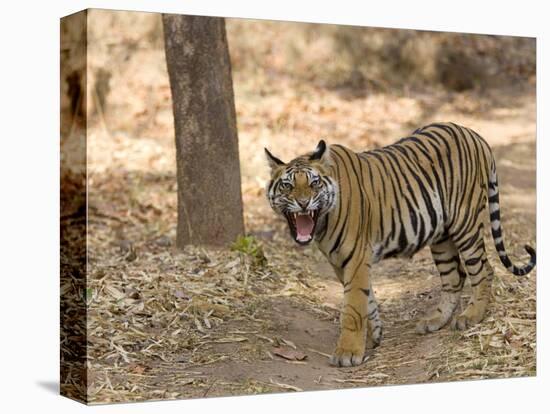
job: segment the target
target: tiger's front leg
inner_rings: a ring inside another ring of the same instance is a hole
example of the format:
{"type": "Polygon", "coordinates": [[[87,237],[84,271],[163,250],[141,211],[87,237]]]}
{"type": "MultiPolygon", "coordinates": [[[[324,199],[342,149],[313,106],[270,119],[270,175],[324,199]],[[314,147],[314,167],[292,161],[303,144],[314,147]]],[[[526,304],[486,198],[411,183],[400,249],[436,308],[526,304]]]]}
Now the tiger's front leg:
{"type": "Polygon", "coordinates": [[[355,265],[352,260],[342,273],[342,281],[344,288],[344,299],[340,317],[340,335],[335,349],[330,361],[332,365],[342,367],[356,366],[361,364],[365,355],[366,339],[368,320],[368,300],[369,292],[368,269],[370,266],[365,261],[355,265]]]}

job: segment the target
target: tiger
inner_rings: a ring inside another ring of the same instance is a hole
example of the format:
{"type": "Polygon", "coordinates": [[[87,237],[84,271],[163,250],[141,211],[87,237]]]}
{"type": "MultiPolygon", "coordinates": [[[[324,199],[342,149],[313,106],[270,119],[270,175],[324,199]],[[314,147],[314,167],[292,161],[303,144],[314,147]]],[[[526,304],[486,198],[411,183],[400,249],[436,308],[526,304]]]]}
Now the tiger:
{"type": "Polygon", "coordinates": [[[435,332],[449,323],[452,329],[464,330],[482,321],[488,306],[494,270],[488,260],[484,241],[485,211],[488,206],[492,237],[501,262],[508,271],[518,276],[527,275],[536,265],[536,252],[530,245],[523,246],[530,257],[527,264],[520,266],[513,264],[505,249],[500,216],[499,192],[495,159],[488,143],[472,129],[450,122],[429,124],[390,145],[358,153],[338,144],[328,145],[321,139],[315,150],[285,163],[265,148],[270,174],[266,191],[269,203],[274,212],[286,218],[291,237],[297,244],[306,245],[313,241],[327,259],[343,287],[343,302],[340,313],[340,333],[329,363],[340,368],[363,364],[366,348],[375,348],[381,343],[382,325],[370,278],[371,266],[381,260],[392,257],[411,257],[425,246],[429,246],[433,260],[440,276],[441,292],[438,305],[416,323],[416,332],[420,334],[435,332]],[[472,289],[471,297],[463,312],[453,317],[461,296],[467,275],[472,289]]]}

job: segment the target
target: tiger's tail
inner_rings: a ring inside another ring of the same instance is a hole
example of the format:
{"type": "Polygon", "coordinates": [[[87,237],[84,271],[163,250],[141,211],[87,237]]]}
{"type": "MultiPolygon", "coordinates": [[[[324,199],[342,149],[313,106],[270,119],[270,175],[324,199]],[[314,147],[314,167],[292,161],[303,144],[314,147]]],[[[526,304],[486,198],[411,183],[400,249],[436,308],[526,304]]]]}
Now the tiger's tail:
{"type": "Polygon", "coordinates": [[[492,159],[490,170],[488,188],[488,197],[492,236],[501,262],[510,272],[517,276],[522,276],[527,274],[536,266],[536,252],[531,246],[527,245],[523,246],[530,256],[530,259],[528,263],[522,266],[518,266],[513,264],[506,251],[504,245],[500,215],[499,194],[495,160],[492,159]]]}

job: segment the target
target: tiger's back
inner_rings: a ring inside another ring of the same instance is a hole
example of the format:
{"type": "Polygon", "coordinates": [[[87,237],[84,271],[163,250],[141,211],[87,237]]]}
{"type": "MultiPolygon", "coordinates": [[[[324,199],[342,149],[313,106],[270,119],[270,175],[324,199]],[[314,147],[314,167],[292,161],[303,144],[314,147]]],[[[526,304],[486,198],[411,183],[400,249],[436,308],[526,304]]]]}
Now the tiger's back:
{"type": "Polygon", "coordinates": [[[344,266],[347,257],[353,253],[353,247],[345,244],[345,239],[365,237],[374,263],[385,258],[397,256],[411,256],[423,247],[454,235],[464,237],[473,231],[473,220],[468,220],[473,208],[479,210],[475,214],[480,214],[487,202],[487,192],[490,170],[494,169],[494,160],[489,146],[481,137],[470,129],[447,123],[430,125],[418,130],[412,135],[386,147],[360,153],[356,153],[340,145],[334,145],[330,147],[335,175],[339,177],[341,201],[328,219],[326,231],[319,233],[318,242],[321,249],[336,262],[335,252],[344,266]],[[347,215],[348,228],[339,218],[343,214],[347,215]]]}

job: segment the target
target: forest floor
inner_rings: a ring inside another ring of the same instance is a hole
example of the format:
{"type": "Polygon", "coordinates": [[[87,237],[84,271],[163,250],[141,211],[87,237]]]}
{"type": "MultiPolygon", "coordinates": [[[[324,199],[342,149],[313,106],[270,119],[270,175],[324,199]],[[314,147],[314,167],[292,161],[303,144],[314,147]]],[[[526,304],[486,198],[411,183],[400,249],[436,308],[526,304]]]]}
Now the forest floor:
{"type": "MultiPolygon", "coordinates": [[[[495,269],[492,302],[483,323],[460,333],[446,328],[426,336],[414,333],[415,321],[437,303],[441,284],[427,248],[410,260],[388,259],[373,267],[373,284],[384,325],[384,340],[361,367],[335,368],[327,363],[338,334],[338,318],[342,289],[322,255],[312,246],[300,247],[291,242],[285,222],[270,210],[263,191],[268,172],[263,156],[263,145],[285,160],[313,148],[320,137],[361,150],[387,144],[430,121],[451,120],[474,128],[491,143],[496,156],[500,182],[504,235],[509,253],[517,260],[525,260],[523,244],[535,245],[536,214],[535,99],[533,90],[501,93],[432,94],[418,97],[375,95],[352,100],[336,91],[302,93],[283,97],[259,93],[237,78],[235,83],[246,227],[250,244],[220,250],[197,248],[175,249],[176,197],[175,161],[171,125],[167,120],[155,138],[134,138],[98,123],[89,136],[89,220],[88,361],[89,400],[94,403],[219,396],[489,378],[536,375],[536,270],[523,279],[512,276],[500,265],[490,237],[487,242],[490,259],[495,269]],[[260,245],[266,260],[250,250],[260,245]]],[[[154,116],[169,120],[170,107],[165,103],[154,116]]],[[[465,288],[462,307],[467,301],[470,290],[465,288]]]]}

